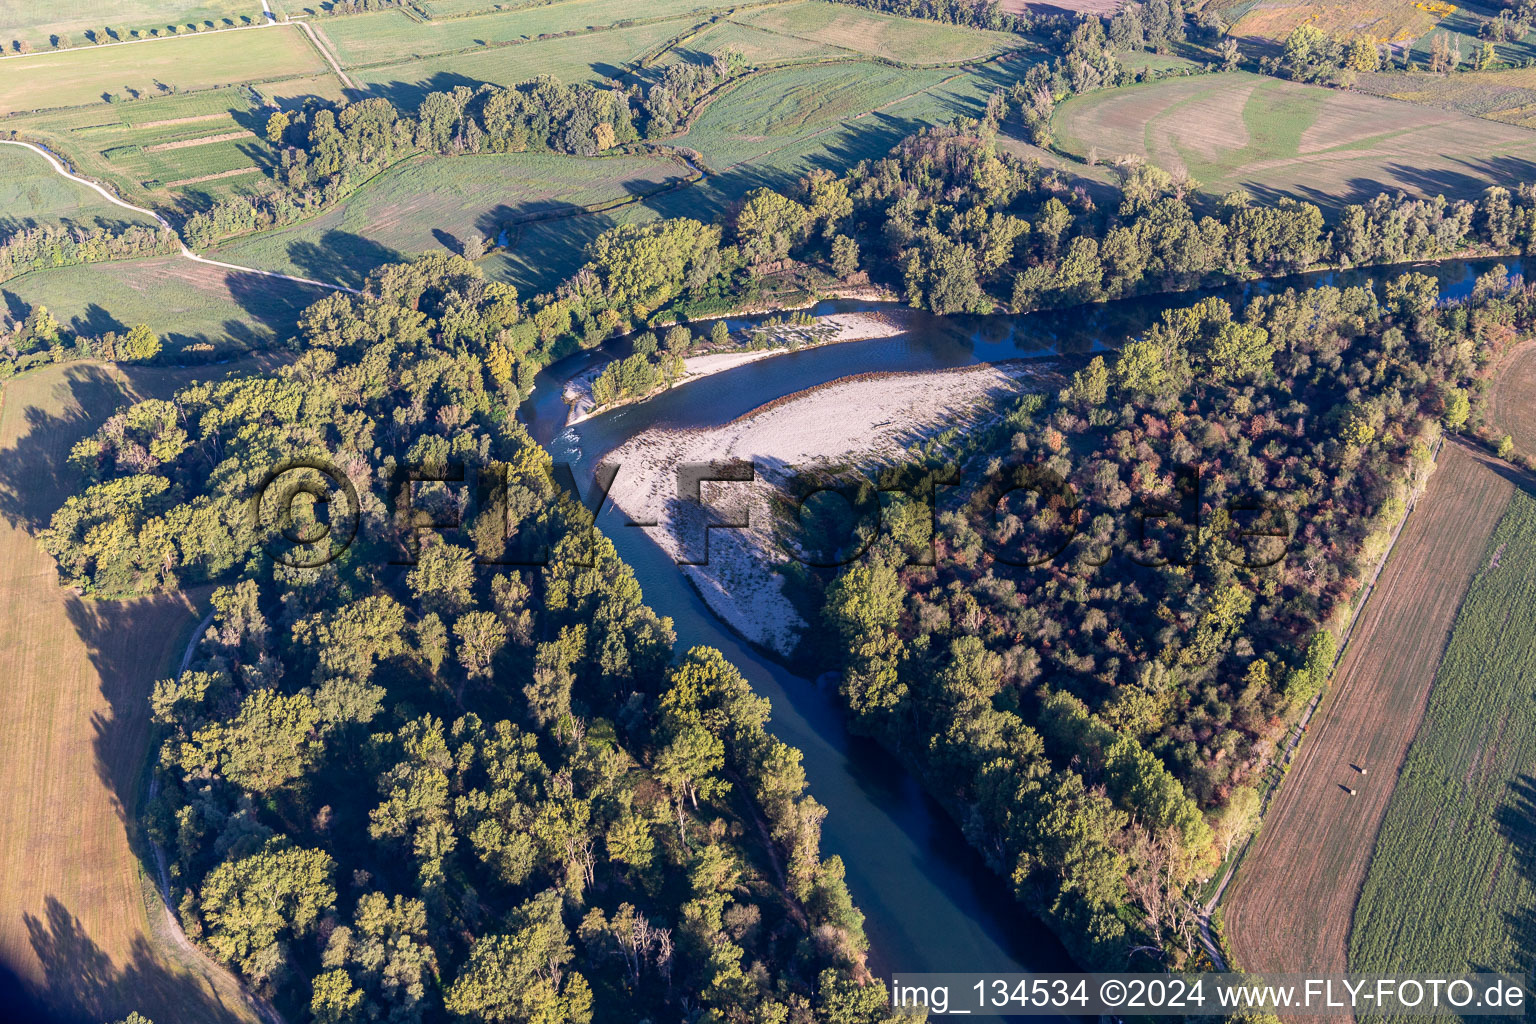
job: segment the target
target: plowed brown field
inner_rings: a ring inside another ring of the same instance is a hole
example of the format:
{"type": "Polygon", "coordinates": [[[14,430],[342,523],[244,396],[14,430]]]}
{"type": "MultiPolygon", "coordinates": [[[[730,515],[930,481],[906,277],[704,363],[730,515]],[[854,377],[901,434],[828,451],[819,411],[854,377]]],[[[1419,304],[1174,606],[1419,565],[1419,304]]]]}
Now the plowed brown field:
{"type": "Polygon", "coordinates": [[[1407,522],[1361,618],[1326,700],[1313,720],[1300,751],[1224,904],[1228,937],[1244,970],[1344,973],[1352,914],[1403,757],[1419,726],[1450,627],[1494,529],[1514,490],[1492,461],[1448,441],[1423,497],[1407,522]],[[1351,765],[1368,768],[1362,776],[1351,765]]]}
{"type": "Polygon", "coordinates": [[[76,364],[41,371],[7,383],[0,412],[0,733],[0,865],[0,1002],[4,1019],[31,1019],[14,1002],[19,987],[37,997],[50,1020],[113,1021],[136,1009],[160,1024],[222,1024],[253,1019],[228,976],[162,940],[163,921],[147,917],[145,889],[129,836],[149,732],[148,694],[155,678],[169,674],[194,617],[184,596],[109,603],[82,599],[59,586],[54,564],[32,536],[74,485],[64,461],[72,444],[133,395],[163,394],[200,372],[146,369],[121,378],[102,366],[76,364]]]}

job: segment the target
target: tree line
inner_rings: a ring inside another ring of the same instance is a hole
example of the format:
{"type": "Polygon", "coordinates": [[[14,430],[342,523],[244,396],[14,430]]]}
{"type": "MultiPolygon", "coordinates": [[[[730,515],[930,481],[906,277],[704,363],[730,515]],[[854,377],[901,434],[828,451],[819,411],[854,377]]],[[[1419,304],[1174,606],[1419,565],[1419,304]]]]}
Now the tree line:
{"type": "Polygon", "coordinates": [[[130,226],[117,230],[101,227],[91,229],[70,225],[43,225],[38,227],[22,229],[0,238],[0,283],[35,270],[179,252],[180,244],[174,232],[164,228],[141,226],[130,226]]]}
{"type": "Polygon", "coordinates": [[[716,650],[675,651],[672,624],[645,607],[638,585],[580,503],[555,484],[549,457],[510,415],[520,395],[497,369],[494,337],[466,327],[469,311],[501,298],[455,257],[377,271],[366,298],[332,297],[305,314],[300,356],[280,371],[204,382],[122,409],[69,455],[83,480],[44,535],[65,576],[102,596],[140,594],[214,581],[214,616],[187,671],[154,687],[159,793],[145,811],[147,833],[167,850],[173,901],[186,934],[297,1020],[622,1022],[683,1017],[723,1021],[887,1022],[884,988],[868,983],[862,917],[849,898],[840,861],[819,852],[822,807],[806,794],[799,753],[766,732],[769,706],[716,650]],[[309,569],[290,555],[325,543],[304,541],[328,515],[301,498],[285,518],[247,515],[260,476],[284,459],[322,459],[344,469],[358,487],[356,540],[331,562],[309,569]],[[453,463],[504,482],[483,501],[468,484],[401,484],[406,469],[433,480],[453,463]],[[537,571],[511,565],[525,549],[549,553],[537,571]]]}

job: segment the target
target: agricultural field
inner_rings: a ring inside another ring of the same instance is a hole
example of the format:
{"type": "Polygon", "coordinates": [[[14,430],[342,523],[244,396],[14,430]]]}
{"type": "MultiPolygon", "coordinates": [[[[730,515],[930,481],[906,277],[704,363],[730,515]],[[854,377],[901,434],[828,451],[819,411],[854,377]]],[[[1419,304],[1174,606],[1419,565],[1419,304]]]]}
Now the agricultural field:
{"type": "Polygon", "coordinates": [[[322,294],[311,287],[196,263],[177,255],[35,271],[0,284],[1,311],[18,320],[30,306],[45,305],[65,327],[96,337],[111,329],[121,333],[138,323],[146,323],[160,335],[170,355],[189,349],[205,352],[267,345],[290,336],[299,313],[322,294]]]}
{"type": "Polygon", "coordinates": [[[356,285],[375,267],[447,245],[455,251],[472,232],[494,239],[504,225],[618,202],[629,196],[656,192],[687,177],[687,169],[677,161],[651,157],[605,157],[588,159],[548,154],[481,155],[419,159],[386,172],[351,197],[341,208],[302,224],[244,239],[215,253],[217,259],[322,280],[356,285]]]}
{"type": "Polygon", "coordinates": [[[1406,74],[1378,74],[1360,75],[1355,86],[1360,90],[1417,104],[1449,110],[1527,128],[1536,128],[1536,68],[1480,72],[1461,72],[1454,75],[1406,74]]]}
{"type": "Polygon", "coordinates": [[[830,44],[789,36],[729,20],[723,20],[714,23],[677,44],[657,59],[655,64],[661,66],[681,60],[704,62],[732,50],[739,53],[750,65],[765,65],[848,56],[846,51],[830,44]]]}
{"type": "MultiPolygon", "coordinates": [[[[1344,973],[1352,913],[1401,764],[1424,715],[1424,703],[1466,587],[1484,564],[1487,545],[1516,488],[1481,456],[1448,441],[1417,509],[1411,514],[1362,613],[1332,683],[1224,903],[1227,935],[1244,969],[1265,972],[1296,971],[1344,973]]],[[[1492,705],[1477,701],[1482,714],[1492,705]]],[[[1362,969],[1351,957],[1348,969],[1362,969]]]]}
{"type": "Polygon", "coordinates": [[[347,101],[346,93],[339,79],[332,72],[322,75],[289,79],[260,85],[257,90],[264,99],[285,109],[301,107],[305,101],[312,98],[339,105],[347,101]]]}
{"type": "Polygon", "coordinates": [[[32,533],[68,495],[76,482],[63,466],[70,446],[132,398],[167,393],[190,378],[189,371],[139,370],[127,376],[91,363],[48,367],[5,384],[0,429],[0,644],[6,654],[7,684],[0,693],[0,744],[7,753],[0,797],[0,877],[0,959],[25,989],[45,1000],[57,1020],[107,1021],[137,1010],[156,1020],[232,1024],[254,1020],[229,975],[165,938],[164,912],[141,870],[134,822],[150,733],[148,694],[155,680],[173,671],[197,614],[183,595],[124,602],[89,602],[60,587],[52,560],[40,550],[32,533]]]}
{"type": "Polygon", "coordinates": [[[325,63],[300,30],[290,25],[162,39],[129,45],[86,48],[7,59],[0,81],[0,113],[101,103],[108,96],[127,99],[241,83],[317,74],[327,69],[325,63]]]}
{"type": "MultiPolygon", "coordinates": [[[[820,65],[773,70],[739,82],[717,96],[688,130],[671,143],[698,151],[713,171],[750,176],[756,183],[795,177],[816,166],[847,168],[862,159],[882,156],[902,137],[924,124],[946,122],[958,115],[978,116],[992,90],[1013,80],[1011,73],[996,65],[964,70],[906,70],[860,63],[820,65]]],[[[730,193],[735,187],[728,178],[710,184],[730,193]]]]}
{"type": "Polygon", "coordinates": [[[1518,452],[1529,458],[1536,458],[1536,403],[1531,402],[1531,396],[1536,394],[1536,343],[1526,342],[1519,346],[1507,356],[1497,371],[1497,384],[1491,394],[1490,419],[1495,433],[1510,435],[1518,452]]]}
{"type": "Polygon", "coordinates": [[[172,206],[190,199],[187,188],[207,199],[219,197],[244,185],[250,187],[264,179],[258,172],[276,157],[260,132],[267,114],[241,89],[223,89],[192,94],[19,117],[7,121],[27,139],[41,142],[63,156],[85,176],[111,185],[126,198],[141,205],[172,206]],[[243,171],[243,176],[179,186],[192,178],[243,171]]]}
{"type": "Polygon", "coordinates": [[[578,82],[599,83],[619,76],[631,62],[683,33],[691,23],[684,19],[518,44],[513,46],[482,48],[466,52],[350,70],[348,75],[377,95],[382,95],[403,110],[413,111],[426,93],[466,85],[473,87],[484,82],[508,86],[548,73],[567,83],[578,82]]]}
{"type": "MultiPolygon", "coordinates": [[[[726,6],[715,0],[656,0],[639,9],[630,0],[568,0],[564,2],[509,11],[421,23],[398,11],[365,16],[321,20],[314,25],[329,41],[340,62],[348,68],[377,63],[398,63],[404,58],[418,58],[454,51],[536,39],[541,35],[561,33],[585,33],[592,28],[637,21],[647,22],[683,19],[726,6]]],[[[676,35],[688,26],[681,20],[671,34],[676,35]]]]}
{"type": "Polygon", "coordinates": [[[1327,89],[1241,73],[1168,80],[1076,97],[1058,106],[1054,121],[1058,147],[1080,157],[1096,150],[1102,160],[1130,154],[1196,179],[1211,196],[1241,187],[1260,197],[1288,195],[1335,207],[1397,189],[1419,195],[1477,196],[1490,184],[1528,178],[1536,167],[1536,134],[1457,113],[1430,109],[1356,93],[1327,89]]]}
{"type": "Polygon", "coordinates": [[[163,35],[195,29],[221,28],[257,22],[262,19],[260,0],[85,0],[72,0],[68,3],[42,3],[35,0],[0,0],[0,46],[14,53],[14,41],[24,41],[34,52],[51,48],[55,36],[68,37],[75,46],[86,44],[85,32],[90,31],[125,40],[154,33],[163,35]]]}
{"type": "Polygon", "coordinates": [[[39,154],[14,146],[0,147],[0,237],[25,229],[45,225],[72,225],[87,229],[102,227],[116,229],[133,224],[152,225],[151,219],[108,203],[93,191],[59,176],[39,154]]]}
{"type": "Polygon", "coordinates": [[[1442,16],[1454,10],[1453,5],[1435,0],[1344,0],[1340,2],[1320,2],[1316,0],[1236,0],[1216,0],[1204,6],[1208,9],[1214,7],[1228,27],[1228,34],[1242,40],[1257,43],[1280,43],[1299,25],[1309,22],[1324,32],[1347,37],[1365,35],[1382,42],[1400,45],[1408,44],[1438,27],[1442,16]]]}
{"type": "Polygon", "coordinates": [[[1536,955],[1536,706],[1531,683],[1536,671],[1536,502],[1524,480],[1481,558],[1436,674],[1424,718],[1397,779],[1355,913],[1349,948],[1349,971],[1364,973],[1524,971],[1536,955]]]}
{"type": "Polygon", "coordinates": [[[846,5],[808,0],[801,3],[760,7],[735,16],[734,20],[762,29],[901,62],[913,64],[933,64],[975,60],[1027,46],[1019,36],[927,21],[918,21],[877,13],[846,5]]]}

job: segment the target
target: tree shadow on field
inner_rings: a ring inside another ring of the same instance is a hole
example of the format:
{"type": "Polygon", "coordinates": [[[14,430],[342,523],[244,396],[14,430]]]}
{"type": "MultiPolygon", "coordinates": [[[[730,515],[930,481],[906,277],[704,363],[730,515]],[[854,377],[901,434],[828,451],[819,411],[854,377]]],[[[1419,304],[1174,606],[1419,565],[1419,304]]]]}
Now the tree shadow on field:
{"type": "MultiPolygon", "coordinates": [[[[50,403],[62,411],[54,412],[35,405],[5,409],[5,416],[24,416],[24,424],[13,447],[0,452],[0,518],[34,532],[48,525],[53,513],[79,484],[79,475],[65,462],[73,444],[88,435],[112,412],[129,401],[121,382],[100,365],[70,365],[54,388],[59,401],[50,403]]],[[[7,386],[7,403],[18,403],[15,383],[7,386]]]]}
{"type": "Polygon", "coordinates": [[[136,1010],[157,1021],[196,1021],[202,1024],[235,1024],[247,1016],[240,1008],[228,1006],[212,995],[189,974],[166,967],[142,936],[135,938],[127,961],[120,965],[87,934],[79,918],[55,896],[48,897],[43,915],[24,914],[30,942],[45,978],[34,1000],[43,1015],[35,1019],[53,1024],[95,1024],[119,1019],[136,1010]]]}
{"type": "MultiPolygon", "coordinates": [[[[1536,886],[1536,776],[1527,774],[1510,781],[1508,797],[1495,813],[1496,824],[1500,833],[1511,846],[1514,865],[1529,885],[1536,886]]],[[[1514,964],[1523,970],[1536,961],[1536,908],[1524,906],[1505,913],[1506,927],[1515,947],[1514,964]]]]}
{"type": "Polygon", "coordinates": [[[354,233],[332,230],[324,233],[318,243],[303,241],[291,243],[288,248],[289,259],[299,268],[302,275],[315,280],[358,288],[363,284],[368,273],[380,266],[405,260],[406,256],[394,249],[354,233]]]}

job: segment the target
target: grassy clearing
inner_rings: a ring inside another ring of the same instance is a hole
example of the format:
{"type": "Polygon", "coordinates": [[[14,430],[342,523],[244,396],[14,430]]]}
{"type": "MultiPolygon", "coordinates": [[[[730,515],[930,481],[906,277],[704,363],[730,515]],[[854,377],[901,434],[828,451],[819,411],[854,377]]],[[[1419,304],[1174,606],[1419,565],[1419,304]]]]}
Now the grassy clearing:
{"type": "Polygon", "coordinates": [[[803,3],[767,7],[741,13],[734,20],[782,34],[907,63],[926,64],[970,60],[1024,47],[1021,37],[929,21],[914,20],[876,13],[845,5],[809,0],[803,3]]]}
{"type": "MultiPolygon", "coordinates": [[[[109,183],[131,201],[144,205],[171,205],[183,197],[166,188],[169,182],[241,168],[264,166],[276,157],[259,134],[215,144],[155,149],[241,131],[259,131],[267,114],[241,89],[224,89],[178,96],[17,117],[5,122],[28,139],[40,141],[64,156],[87,177],[109,183]]],[[[228,194],[240,188],[239,180],[202,186],[211,199],[228,194]]],[[[260,179],[243,179],[247,187],[260,179]]]]}
{"type": "Polygon", "coordinates": [[[135,32],[147,37],[151,31],[166,34],[190,31],[189,25],[202,29],[254,23],[261,17],[261,4],[256,0],[85,0],[72,0],[68,3],[44,3],[37,0],[0,0],[0,42],[10,51],[14,40],[26,41],[33,50],[47,49],[55,35],[68,36],[76,46],[86,43],[85,30],[104,32],[109,28],[120,39],[131,39],[135,32]]]}
{"type": "Polygon", "coordinates": [[[0,238],[18,230],[45,225],[69,224],[89,229],[99,226],[116,228],[132,224],[153,225],[151,219],[108,203],[94,192],[58,175],[39,154],[18,147],[6,146],[0,153],[0,238]]]}
{"type": "Polygon", "coordinates": [[[356,284],[373,268],[419,252],[457,245],[472,232],[494,238],[505,223],[613,202],[634,194],[653,192],[686,176],[686,169],[670,159],[635,157],[576,158],[551,154],[484,155],[419,159],[388,172],[348,200],[343,207],[304,224],[243,240],[220,251],[218,259],[324,280],[356,284]]]}
{"type": "Polygon", "coordinates": [[[188,91],[244,82],[317,74],[326,70],[323,61],[296,26],[279,26],[267,29],[210,33],[138,44],[46,53],[6,60],[0,80],[0,113],[102,103],[107,95],[130,98],[175,90],[188,91]]]}
{"type": "Polygon", "coordinates": [[[414,110],[426,92],[486,82],[508,86],[548,73],[565,82],[600,82],[619,76],[632,61],[680,34],[689,24],[687,18],[641,26],[613,30],[370,67],[349,72],[352,77],[377,94],[385,96],[403,110],[414,110]]]}
{"type": "Polygon", "coordinates": [[[316,288],[194,263],[178,256],[154,258],[35,271],[0,285],[0,298],[13,317],[25,307],[45,304],[61,323],[92,336],[111,330],[122,332],[137,323],[146,323],[160,335],[172,353],[193,346],[212,346],[216,349],[264,345],[291,335],[299,313],[322,294],[316,288]]]}
{"type": "Polygon", "coordinates": [[[1452,112],[1425,109],[1380,98],[1239,73],[1170,80],[1089,94],[1071,99],[1058,107],[1055,122],[1058,146],[1079,157],[1094,149],[1105,160],[1131,152],[1172,171],[1190,174],[1215,196],[1241,186],[1263,198],[1286,194],[1332,206],[1358,201],[1384,191],[1399,189],[1421,195],[1475,196],[1490,184],[1527,178],[1536,167],[1536,137],[1520,130],[1452,112]]]}
{"type": "MultiPolygon", "coordinates": [[[[1223,905],[1229,938],[1245,970],[1345,973],[1353,908],[1396,780],[1396,773],[1424,715],[1424,701],[1466,587],[1485,562],[1485,549],[1514,492],[1512,485],[1478,456],[1448,442],[1423,497],[1409,518],[1364,610],[1323,705],[1316,716],[1223,905]],[[1362,776],[1351,765],[1364,766],[1370,774],[1362,776]]],[[[1373,964],[1387,974],[1409,969],[1407,963],[1373,964]]],[[[1368,970],[1348,957],[1349,971],[1368,970]]],[[[1492,705],[1476,702],[1482,714],[1492,705]]],[[[1475,900],[1470,889],[1457,894],[1475,900]]]]}
{"type": "Polygon", "coordinates": [[[1516,494],[1488,545],[1458,616],[1428,700],[1425,719],[1402,767],[1360,896],[1350,941],[1349,970],[1367,973],[1435,971],[1525,971],[1536,950],[1536,740],[1536,700],[1530,685],[1536,670],[1536,500],[1523,490],[1516,494]]]}
{"type": "Polygon", "coordinates": [[[229,976],[157,943],[146,911],[140,867],[130,840],[149,733],[148,696],[154,680],[171,672],[195,613],[182,595],[113,603],[86,602],[59,587],[53,563],[38,547],[32,533],[73,489],[63,462],[69,448],[119,406],[135,398],[167,394],[194,376],[187,371],[141,370],[126,378],[98,365],[48,367],[5,384],[0,422],[0,649],[6,650],[7,684],[0,692],[0,744],[6,752],[4,785],[0,785],[0,860],[12,867],[0,875],[0,958],[59,1020],[114,1020],[136,1010],[162,1021],[190,1020],[219,1024],[252,1020],[229,976]]]}
{"type": "Polygon", "coordinates": [[[532,40],[549,33],[579,32],[629,21],[680,18],[726,6],[714,0],[655,0],[639,8],[630,0],[568,0],[562,3],[420,24],[397,10],[372,16],[335,19],[319,23],[344,67],[398,61],[403,57],[418,58],[473,47],[532,40]]]}

